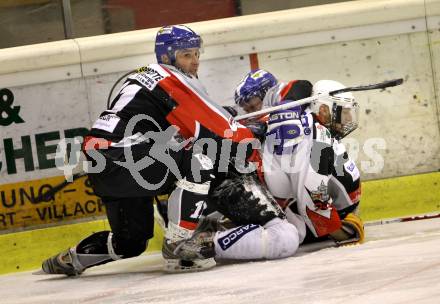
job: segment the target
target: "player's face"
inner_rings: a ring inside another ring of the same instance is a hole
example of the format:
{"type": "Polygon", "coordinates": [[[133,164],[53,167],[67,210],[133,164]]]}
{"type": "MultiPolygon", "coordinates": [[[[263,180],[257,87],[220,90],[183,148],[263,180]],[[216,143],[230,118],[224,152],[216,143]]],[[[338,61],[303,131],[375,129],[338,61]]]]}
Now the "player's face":
{"type": "Polygon", "coordinates": [[[341,120],[340,122],[335,124],[335,130],[342,134],[343,132],[343,127],[352,122],[353,120],[351,112],[351,109],[345,108],[344,107],[341,111],[341,120]]]}
{"type": "Polygon", "coordinates": [[[341,112],[341,122],[344,126],[345,125],[353,121],[352,112],[351,114],[351,109],[347,108],[343,108],[341,112]]]}
{"type": "Polygon", "coordinates": [[[326,105],[322,104],[321,106],[320,104],[318,118],[322,124],[326,126],[330,125],[331,121],[331,115],[329,107],[326,105]]]}
{"type": "Polygon", "coordinates": [[[263,102],[261,98],[256,96],[255,96],[251,98],[246,103],[242,105],[243,110],[248,113],[249,113],[261,110],[262,108],[263,102]]]}
{"type": "Polygon", "coordinates": [[[342,136],[341,138],[347,135],[346,133],[352,131],[357,128],[357,125],[353,127],[349,125],[351,125],[358,119],[354,119],[353,115],[355,115],[353,111],[353,108],[343,108],[341,109],[340,118],[340,122],[336,122],[333,127],[335,131],[341,135],[342,136]]]}
{"type": "Polygon", "coordinates": [[[199,65],[199,61],[200,53],[199,48],[192,48],[188,49],[184,49],[176,51],[176,66],[181,69],[186,73],[190,74],[194,76],[197,76],[198,69],[199,65]]]}

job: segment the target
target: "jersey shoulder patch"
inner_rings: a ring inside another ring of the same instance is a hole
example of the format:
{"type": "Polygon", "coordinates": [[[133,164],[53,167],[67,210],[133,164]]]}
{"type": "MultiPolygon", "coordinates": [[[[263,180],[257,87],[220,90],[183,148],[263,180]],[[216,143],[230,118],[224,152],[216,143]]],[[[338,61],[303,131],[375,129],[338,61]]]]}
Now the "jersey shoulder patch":
{"type": "Polygon", "coordinates": [[[93,125],[92,128],[95,129],[100,129],[109,132],[113,132],[120,120],[120,119],[117,115],[112,113],[108,113],[108,114],[101,115],[93,125]]]}
{"type": "Polygon", "coordinates": [[[170,76],[171,75],[158,64],[151,64],[146,67],[141,67],[143,68],[138,69],[138,71],[132,78],[136,80],[149,90],[152,91],[156,86],[159,82],[165,78],[170,76]]]}
{"type": "Polygon", "coordinates": [[[355,181],[359,179],[360,178],[360,174],[359,170],[353,160],[348,160],[344,165],[345,170],[352,176],[353,181],[355,181]]]}

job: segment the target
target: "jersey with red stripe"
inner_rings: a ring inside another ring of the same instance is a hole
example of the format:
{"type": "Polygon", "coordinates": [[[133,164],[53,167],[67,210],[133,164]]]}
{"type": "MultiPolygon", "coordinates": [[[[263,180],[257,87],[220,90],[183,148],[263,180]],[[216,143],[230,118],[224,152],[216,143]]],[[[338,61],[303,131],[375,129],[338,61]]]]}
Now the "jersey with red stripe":
{"type": "Polygon", "coordinates": [[[253,136],[250,130],[235,121],[231,115],[209,97],[206,90],[198,79],[182,72],[173,66],[158,64],[151,64],[135,73],[129,76],[110,106],[110,108],[103,112],[93,126],[90,135],[126,145],[137,141],[127,141],[127,138],[142,134],[151,131],[156,132],[165,130],[173,125],[185,139],[212,138],[218,142],[226,137],[236,144],[240,142],[253,140],[253,136]],[[131,132],[125,133],[131,119],[135,118],[139,114],[143,114],[131,132]]]}
{"type": "Polygon", "coordinates": [[[280,101],[289,100],[293,101],[305,98],[311,96],[311,90],[312,86],[309,81],[305,80],[293,80],[286,83],[280,82],[270,89],[269,89],[264,98],[263,103],[263,107],[271,107],[279,104],[280,101]]]}

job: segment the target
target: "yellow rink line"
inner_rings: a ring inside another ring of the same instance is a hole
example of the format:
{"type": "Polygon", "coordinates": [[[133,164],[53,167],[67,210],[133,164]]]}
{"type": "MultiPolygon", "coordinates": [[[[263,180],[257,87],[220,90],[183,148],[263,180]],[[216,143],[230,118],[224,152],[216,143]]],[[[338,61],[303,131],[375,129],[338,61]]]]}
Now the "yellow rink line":
{"type": "MultiPolygon", "coordinates": [[[[428,213],[435,211],[440,211],[440,172],[371,181],[362,182],[361,217],[366,221],[408,215],[428,213]]],[[[54,254],[75,244],[94,231],[109,230],[108,222],[104,220],[93,221],[40,229],[0,235],[0,274],[39,268],[42,260],[54,254]]],[[[160,226],[155,224],[155,236],[149,243],[148,251],[156,251],[160,249],[163,235],[160,226]]]]}

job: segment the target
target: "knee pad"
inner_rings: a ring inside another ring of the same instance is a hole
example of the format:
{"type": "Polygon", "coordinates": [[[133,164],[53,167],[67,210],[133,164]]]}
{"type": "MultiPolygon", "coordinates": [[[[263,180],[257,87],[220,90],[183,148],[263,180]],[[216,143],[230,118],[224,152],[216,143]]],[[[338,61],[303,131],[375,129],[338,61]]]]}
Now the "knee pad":
{"type": "Polygon", "coordinates": [[[299,242],[299,244],[302,244],[306,236],[307,232],[306,224],[304,220],[301,216],[294,212],[289,208],[286,208],[285,212],[286,214],[286,218],[288,222],[295,226],[298,232],[299,242]]]}
{"type": "Polygon", "coordinates": [[[169,222],[192,230],[196,227],[199,218],[207,208],[206,200],[210,186],[211,180],[214,177],[210,175],[212,174],[202,175],[203,182],[195,182],[192,175],[189,175],[184,178],[177,181],[176,183],[176,187],[170,195],[168,201],[168,218],[169,222]]]}
{"type": "Polygon", "coordinates": [[[283,220],[276,218],[264,225],[265,230],[264,232],[265,252],[265,259],[275,259],[288,257],[294,255],[297,250],[299,246],[299,236],[296,227],[285,220],[283,220]]]}

